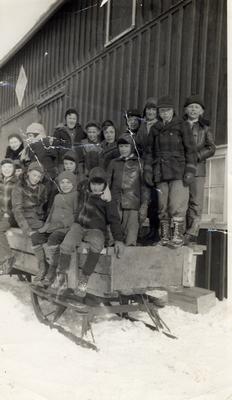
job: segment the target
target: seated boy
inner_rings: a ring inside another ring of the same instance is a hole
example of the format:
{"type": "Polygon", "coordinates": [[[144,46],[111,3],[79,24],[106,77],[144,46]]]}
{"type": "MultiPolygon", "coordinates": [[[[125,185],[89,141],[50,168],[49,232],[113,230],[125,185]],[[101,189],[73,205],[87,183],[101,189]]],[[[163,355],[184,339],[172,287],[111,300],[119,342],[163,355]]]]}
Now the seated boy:
{"type": "Polygon", "coordinates": [[[58,291],[58,295],[64,293],[67,287],[67,272],[71,258],[71,254],[75,251],[76,247],[80,247],[83,241],[89,245],[89,250],[86,261],[82,269],[82,273],[75,294],[83,298],[86,293],[89,276],[93,273],[99,259],[101,251],[104,247],[106,230],[107,224],[110,224],[113,237],[115,241],[115,252],[119,258],[124,248],[123,242],[123,236],[119,217],[116,204],[114,201],[105,198],[105,190],[107,186],[107,181],[105,173],[103,169],[99,167],[95,167],[90,172],[89,179],[81,183],[78,189],[78,209],[76,215],[76,220],[67,234],[60,247],[61,254],[58,270],[59,274],[58,291]]]}
{"type": "Polygon", "coordinates": [[[149,199],[149,190],[143,183],[142,165],[135,151],[133,139],[129,133],[128,133],[121,136],[118,141],[119,157],[110,162],[107,172],[109,185],[113,199],[117,201],[118,208],[125,242],[127,246],[135,246],[137,241],[139,226],[146,218],[149,199]]]}
{"type": "Polygon", "coordinates": [[[6,232],[11,226],[15,226],[16,224],[13,216],[12,209],[11,194],[14,186],[17,180],[14,174],[15,170],[14,164],[13,160],[7,158],[1,161],[0,189],[0,274],[5,274],[9,273],[14,262],[14,258],[6,237],[6,232]]]}

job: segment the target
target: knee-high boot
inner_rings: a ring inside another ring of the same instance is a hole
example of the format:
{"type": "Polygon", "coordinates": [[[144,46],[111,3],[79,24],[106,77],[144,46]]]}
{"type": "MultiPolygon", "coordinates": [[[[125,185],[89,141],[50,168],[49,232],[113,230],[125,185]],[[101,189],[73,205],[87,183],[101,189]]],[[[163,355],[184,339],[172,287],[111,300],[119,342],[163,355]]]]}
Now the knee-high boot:
{"type": "Polygon", "coordinates": [[[63,295],[68,288],[68,271],[70,264],[71,259],[71,255],[69,254],[61,253],[59,259],[59,261],[57,271],[57,278],[53,286],[52,287],[56,289],[57,289],[57,297],[63,295]]]}
{"type": "Polygon", "coordinates": [[[38,245],[33,247],[34,253],[39,263],[39,270],[35,277],[33,281],[35,283],[42,281],[46,274],[47,268],[45,257],[44,249],[43,249],[42,245],[38,245]]]}
{"type": "Polygon", "coordinates": [[[56,275],[56,270],[58,265],[59,259],[59,245],[49,246],[46,243],[43,247],[45,252],[47,263],[48,261],[49,267],[47,273],[43,281],[43,285],[46,286],[48,286],[52,284],[55,279],[56,275]]]}

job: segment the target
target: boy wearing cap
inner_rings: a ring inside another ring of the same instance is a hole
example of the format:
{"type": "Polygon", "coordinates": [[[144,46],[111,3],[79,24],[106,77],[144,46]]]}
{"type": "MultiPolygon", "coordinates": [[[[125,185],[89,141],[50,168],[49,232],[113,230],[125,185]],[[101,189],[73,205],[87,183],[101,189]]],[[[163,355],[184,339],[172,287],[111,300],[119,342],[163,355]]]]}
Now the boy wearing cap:
{"type": "Polygon", "coordinates": [[[205,107],[203,102],[199,95],[192,95],[186,99],[185,106],[185,113],[184,118],[188,123],[192,131],[197,150],[197,166],[194,181],[190,184],[189,189],[190,193],[188,207],[186,222],[187,228],[185,236],[185,244],[187,244],[191,241],[195,242],[198,236],[203,204],[204,187],[206,172],[206,160],[210,157],[214,155],[216,148],[211,130],[209,121],[203,118],[204,111],[205,107]]]}
{"type": "Polygon", "coordinates": [[[126,245],[135,247],[137,240],[139,225],[143,223],[146,218],[149,198],[149,191],[143,183],[142,165],[136,154],[133,139],[129,133],[121,136],[118,140],[119,157],[110,162],[107,172],[109,185],[113,199],[117,202],[119,213],[121,220],[121,224],[124,235],[124,241],[126,245]]]}
{"type": "Polygon", "coordinates": [[[185,219],[188,206],[189,194],[189,186],[194,178],[196,170],[196,147],[190,127],[186,122],[176,116],[174,112],[174,104],[171,97],[166,96],[159,99],[157,105],[159,116],[159,121],[151,127],[149,136],[150,144],[145,164],[144,175],[147,184],[151,186],[155,184],[158,191],[159,213],[161,232],[161,244],[176,247],[182,246],[184,242],[185,219]],[[173,226],[173,236],[171,230],[171,223],[173,226]]]}
{"type": "Polygon", "coordinates": [[[81,125],[80,125],[78,121],[79,119],[79,115],[76,109],[70,108],[66,110],[64,118],[64,123],[59,124],[55,129],[54,134],[54,140],[53,144],[56,148],[58,152],[58,160],[59,170],[63,169],[62,168],[62,162],[64,154],[67,150],[71,149],[77,154],[77,158],[82,161],[80,158],[81,152],[80,148],[81,140],[85,138],[85,135],[81,125]]]}
{"type": "Polygon", "coordinates": [[[107,180],[106,175],[103,169],[99,167],[95,167],[90,171],[88,180],[81,183],[78,189],[78,205],[75,222],[66,236],[60,247],[62,255],[62,260],[59,265],[59,276],[58,295],[63,294],[67,287],[67,272],[70,264],[71,254],[75,251],[76,247],[80,247],[84,241],[88,247],[88,253],[87,258],[82,268],[81,276],[75,294],[83,298],[86,293],[89,276],[93,273],[98,261],[105,242],[105,238],[107,226],[109,223],[115,242],[115,252],[119,258],[124,246],[122,242],[123,236],[116,204],[110,197],[106,198],[105,193],[107,186],[107,180]]]}
{"type": "Polygon", "coordinates": [[[14,164],[13,160],[7,158],[1,161],[0,189],[0,275],[9,273],[14,262],[14,258],[6,237],[5,233],[11,226],[15,226],[16,224],[13,216],[11,196],[13,188],[16,183],[16,178],[14,174],[15,170],[14,164]]]}
{"type": "Polygon", "coordinates": [[[22,230],[25,236],[30,236],[35,255],[39,262],[39,271],[35,279],[38,281],[45,275],[46,271],[45,257],[42,245],[44,242],[37,230],[42,227],[46,218],[45,211],[44,211],[48,200],[46,187],[41,182],[44,175],[44,170],[42,165],[37,162],[32,162],[29,166],[27,171],[22,175],[12,190],[12,208],[15,219],[18,225],[22,230]]]}
{"type": "Polygon", "coordinates": [[[59,193],[55,196],[53,204],[45,224],[37,230],[37,237],[39,237],[43,243],[44,252],[49,266],[45,276],[42,276],[41,281],[37,283],[44,286],[49,286],[55,278],[56,274],[56,270],[59,263],[62,263],[62,253],[60,256],[60,246],[74,221],[75,215],[77,208],[76,176],[71,171],[64,171],[58,175],[57,179],[59,188],[59,193]]]}
{"type": "Polygon", "coordinates": [[[100,163],[103,151],[101,146],[100,139],[101,128],[99,124],[100,123],[94,122],[96,121],[91,121],[86,124],[85,129],[87,137],[81,141],[82,147],[82,154],[84,166],[83,168],[84,174],[87,178],[89,174],[90,170],[95,167],[100,165],[100,163]]]}

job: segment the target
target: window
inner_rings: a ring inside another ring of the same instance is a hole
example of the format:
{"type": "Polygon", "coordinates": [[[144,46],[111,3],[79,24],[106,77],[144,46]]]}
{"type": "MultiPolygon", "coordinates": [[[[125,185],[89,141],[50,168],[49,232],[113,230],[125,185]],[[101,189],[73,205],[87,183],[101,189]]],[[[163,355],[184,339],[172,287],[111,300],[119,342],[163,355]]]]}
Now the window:
{"type": "Polygon", "coordinates": [[[135,22],[136,0],[109,0],[107,4],[106,40],[106,45],[110,44],[134,28],[135,22]]]}

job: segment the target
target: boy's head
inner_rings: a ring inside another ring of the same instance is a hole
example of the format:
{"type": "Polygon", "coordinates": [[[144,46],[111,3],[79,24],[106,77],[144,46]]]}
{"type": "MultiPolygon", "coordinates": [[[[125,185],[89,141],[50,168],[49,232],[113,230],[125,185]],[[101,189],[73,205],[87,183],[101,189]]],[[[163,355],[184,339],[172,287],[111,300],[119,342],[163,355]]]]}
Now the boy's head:
{"type": "Polygon", "coordinates": [[[15,174],[16,177],[20,177],[18,176],[22,175],[23,171],[23,167],[21,162],[19,161],[21,160],[14,160],[15,174]]]}
{"type": "Polygon", "coordinates": [[[65,112],[65,122],[68,128],[70,129],[74,129],[76,126],[78,121],[79,115],[77,111],[75,109],[71,108],[65,112]]]}
{"type": "Polygon", "coordinates": [[[74,173],[76,172],[77,164],[77,160],[76,153],[75,153],[71,150],[70,150],[64,154],[63,158],[63,162],[64,170],[67,171],[74,173]]]}
{"type": "Polygon", "coordinates": [[[86,133],[89,140],[94,143],[98,143],[99,137],[101,131],[101,127],[100,126],[97,122],[93,121],[89,122],[88,122],[85,127],[86,133]]]}
{"type": "Polygon", "coordinates": [[[68,193],[72,192],[76,187],[76,178],[74,174],[72,172],[68,171],[64,171],[58,175],[58,182],[61,192],[65,194],[68,193]]]}
{"type": "Polygon", "coordinates": [[[140,112],[136,109],[130,109],[126,111],[126,116],[125,114],[127,124],[129,129],[133,132],[135,132],[139,129],[141,122],[141,116],[140,112]]]}
{"type": "Polygon", "coordinates": [[[144,111],[143,115],[146,119],[148,121],[152,121],[156,119],[157,117],[157,102],[154,98],[151,98],[147,99],[144,109],[144,111]]]}
{"type": "Polygon", "coordinates": [[[132,137],[128,134],[124,134],[126,135],[122,135],[118,140],[117,145],[118,143],[118,148],[120,155],[121,156],[126,158],[127,157],[131,155],[134,151],[134,145],[132,137]]]}
{"type": "Polygon", "coordinates": [[[37,139],[46,137],[46,133],[43,125],[39,123],[33,123],[29,125],[26,130],[26,138],[27,142],[32,143],[37,140],[37,139]]]}
{"type": "Polygon", "coordinates": [[[174,104],[173,99],[169,96],[164,96],[159,99],[157,104],[158,112],[160,117],[164,123],[164,124],[170,122],[172,119],[174,115],[174,104]]]}
{"type": "Polygon", "coordinates": [[[204,109],[205,107],[203,102],[199,95],[194,95],[187,98],[184,105],[185,109],[185,112],[189,120],[198,120],[200,116],[202,116],[204,113],[204,109]]]}
{"type": "Polygon", "coordinates": [[[14,173],[15,172],[15,168],[13,160],[7,158],[1,161],[1,172],[3,176],[3,177],[7,178],[11,177],[14,173]]]}
{"type": "Polygon", "coordinates": [[[106,121],[104,121],[102,125],[102,129],[105,141],[110,144],[115,142],[116,136],[116,132],[115,127],[112,121],[108,120],[106,121]]]}
{"type": "Polygon", "coordinates": [[[101,195],[105,189],[107,184],[107,180],[105,172],[102,168],[98,167],[94,167],[90,172],[89,177],[89,187],[91,192],[96,195],[101,195]]]}
{"type": "Polygon", "coordinates": [[[32,186],[36,186],[42,179],[44,175],[44,169],[42,165],[37,162],[32,162],[29,166],[27,171],[27,175],[29,180],[29,182],[32,186]]]}
{"type": "Polygon", "coordinates": [[[18,134],[11,134],[10,136],[9,134],[8,141],[9,145],[12,150],[14,151],[18,150],[21,145],[22,145],[23,141],[20,135],[18,134]]]}

